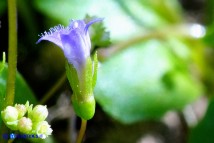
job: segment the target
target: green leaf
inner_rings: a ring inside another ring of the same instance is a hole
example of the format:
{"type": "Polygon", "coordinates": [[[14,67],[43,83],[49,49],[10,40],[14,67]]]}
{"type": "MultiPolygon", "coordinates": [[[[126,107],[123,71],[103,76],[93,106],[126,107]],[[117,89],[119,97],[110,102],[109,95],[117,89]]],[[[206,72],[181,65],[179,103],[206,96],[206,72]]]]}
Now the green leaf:
{"type": "Polygon", "coordinates": [[[183,108],[187,104],[193,101],[202,93],[202,89],[199,83],[194,80],[193,79],[188,70],[187,65],[173,54],[169,46],[163,42],[153,41],[148,42],[137,45],[127,49],[104,62],[98,71],[98,77],[97,84],[95,88],[95,97],[97,101],[102,107],[104,111],[105,111],[114,118],[124,123],[131,123],[147,119],[156,119],[162,116],[167,110],[178,110],[183,108]]]}
{"type": "Polygon", "coordinates": [[[192,130],[190,134],[189,141],[189,143],[213,143],[214,141],[213,135],[214,131],[214,115],[213,117],[214,113],[214,99],[212,99],[209,104],[208,109],[205,116],[201,122],[194,128],[192,130]]]}
{"type": "MultiPolygon", "coordinates": [[[[36,104],[37,102],[37,100],[35,96],[28,85],[27,84],[24,79],[21,75],[21,74],[17,72],[16,79],[15,92],[15,96],[14,103],[25,104],[27,100],[32,104],[36,104]]],[[[6,83],[8,68],[8,67],[5,63],[5,66],[3,70],[0,75],[0,110],[2,110],[4,102],[6,90],[6,83]]],[[[0,123],[1,121],[1,115],[0,117],[0,123]]]]}

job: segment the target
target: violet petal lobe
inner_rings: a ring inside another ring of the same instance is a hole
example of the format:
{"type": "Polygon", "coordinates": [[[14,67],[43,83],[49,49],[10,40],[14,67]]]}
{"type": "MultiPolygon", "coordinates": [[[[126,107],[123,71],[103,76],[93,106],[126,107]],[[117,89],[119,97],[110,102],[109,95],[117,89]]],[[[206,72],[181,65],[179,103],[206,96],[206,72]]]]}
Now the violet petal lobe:
{"type": "Polygon", "coordinates": [[[103,21],[105,19],[101,18],[97,18],[93,20],[86,24],[86,25],[84,29],[85,33],[87,32],[89,27],[93,24],[97,22],[103,21]]]}
{"type": "Polygon", "coordinates": [[[58,46],[63,50],[62,42],[61,41],[60,34],[64,32],[65,31],[64,26],[60,25],[56,26],[52,28],[49,29],[49,32],[46,32],[46,31],[40,35],[41,38],[35,43],[37,44],[43,40],[46,40],[52,42],[58,46]]]}

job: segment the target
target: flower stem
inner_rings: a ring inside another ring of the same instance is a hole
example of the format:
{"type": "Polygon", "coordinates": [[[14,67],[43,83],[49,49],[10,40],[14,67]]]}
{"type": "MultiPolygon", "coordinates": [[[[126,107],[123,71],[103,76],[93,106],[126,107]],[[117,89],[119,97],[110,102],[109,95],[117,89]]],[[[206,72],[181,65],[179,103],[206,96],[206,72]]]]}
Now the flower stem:
{"type": "MultiPolygon", "coordinates": [[[[16,24],[17,26],[16,4],[16,0],[8,0],[8,14],[9,32],[9,40],[8,57],[8,73],[7,78],[6,93],[5,102],[3,107],[7,106],[8,105],[12,105],[14,101],[15,89],[16,70],[17,60],[17,29],[16,24]]],[[[0,133],[6,133],[7,129],[4,124],[2,124],[0,133]]],[[[4,138],[0,138],[0,142],[4,142],[6,141],[2,139],[4,138]]]]}
{"type": "Polygon", "coordinates": [[[82,119],[81,126],[79,133],[77,138],[76,143],[81,143],[83,139],[85,132],[87,124],[87,120],[82,119]]]}
{"type": "Polygon", "coordinates": [[[13,139],[9,139],[8,142],[9,143],[13,143],[14,140],[13,139]]]}
{"type": "Polygon", "coordinates": [[[9,40],[8,57],[8,73],[7,77],[6,94],[6,98],[5,106],[10,105],[12,105],[14,101],[15,89],[16,70],[17,62],[17,16],[16,11],[17,13],[16,6],[16,0],[8,0],[8,14],[9,32],[9,40]]]}

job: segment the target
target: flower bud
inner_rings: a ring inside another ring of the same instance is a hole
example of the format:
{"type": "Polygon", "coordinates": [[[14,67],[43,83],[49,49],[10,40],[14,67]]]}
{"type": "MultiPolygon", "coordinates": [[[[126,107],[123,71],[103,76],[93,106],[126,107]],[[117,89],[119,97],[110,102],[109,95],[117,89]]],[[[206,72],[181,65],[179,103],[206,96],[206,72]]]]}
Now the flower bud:
{"type": "Polygon", "coordinates": [[[43,121],[47,118],[48,114],[48,111],[46,106],[40,105],[38,105],[34,107],[32,111],[28,111],[29,113],[29,119],[30,117],[33,122],[36,121],[36,122],[43,121]]]}
{"type": "Polygon", "coordinates": [[[49,135],[51,135],[52,131],[53,131],[47,121],[42,121],[34,125],[34,129],[37,135],[43,139],[44,139],[49,135]]]}
{"type": "Polygon", "coordinates": [[[23,117],[19,120],[18,125],[18,130],[22,133],[29,133],[32,129],[32,123],[31,119],[24,117],[23,117]]]}
{"type": "Polygon", "coordinates": [[[29,133],[32,129],[32,122],[30,118],[23,117],[19,120],[18,124],[18,128],[20,132],[25,133],[29,133]]]}
{"type": "Polygon", "coordinates": [[[27,110],[26,106],[22,104],[16,104],[15,107],[17,109],[18,113],[18,119],[19,119],[25,115],[27,111],[27,110]]]}
{"type": "Polygon", "coordinates": [[[1,115],[4,122],[12,122],[17,120],[18,118],[18,112],[16,108],[11,106],[7,106],[5,110],[1,111],[1,115]]]}

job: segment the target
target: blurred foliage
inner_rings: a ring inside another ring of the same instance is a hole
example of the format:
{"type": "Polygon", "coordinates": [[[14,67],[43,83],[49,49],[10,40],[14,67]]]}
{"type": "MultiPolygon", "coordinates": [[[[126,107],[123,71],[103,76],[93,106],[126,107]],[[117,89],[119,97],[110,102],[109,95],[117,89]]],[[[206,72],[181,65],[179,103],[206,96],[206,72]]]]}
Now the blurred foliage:
{"type": "Polygon", "coordinates": [[[0,15],[1,15],[5,12],[6,8],[6,0],[1,0],[0,3],[0,15]]]}
{"type": "Polygon", "coordinates": [[[182,17],[180,7],[176,0],[160,0],[162,1],[157,0],[153,1],[139,0],[130,1],[118,0],[102,0],[104,1],[94,0],[87,1],[81,0],[62,0],[54,0],[56,1],[49,0],[43,1],[35,0],[35,3],[38,9],[45,14],[50,17],[60,21],[63,23],[68,24],[68,19],[75,18],[73,19],[79,18],[83,18],[87,14],[105,18],[105,23],[107,27],[111,32],[111,37],[114,41],[116,39],[121,39],[125,37],[129,37],[134,34],[137,34],[139,29],[143,30],[142,25],[146,28],[158,28],[162,26],[166,26],[168,24],[173,24],[181,22],[182,17]],[[84,5],[81,4],[84,3],[84,5]],[[131,20],[134,19],[134,21],[131,20]]]}
{"type": "Polygon", "coordinates": [[[205,16],[205,20],[207,28],[207,32],[205,38],[204,36],[204,41],[211,46],[214,46],[214,39],[213,41],[214,33],[214,1],[212,0],[206,0],[206,6],[205,11],[206,15],[205,16]]]}
{"type": "Polygon", "coordinates": [[[141,26],[143,26],[147,28],[159,28],[168,24],[175,24],[181,22],[182,22],[182,14],[180,6],[177,0],[138,0],[128,1],[120,0],[116,0],[121,6],[122,9],[128,14],[141,26]]]}
{"type": "Polygon", "coordinates": [[[214,121],[213,123],[214,119],[214,100],[213,98],[210,102],[208,109],[205,116],[201,122],[194,128],[193,129],[190,134],[189,143],[213,143],[214,141],[213,133],[214,131],[214,121]]]}
{"type": "MultiPolygon", "coordinates": [[[[198,99],[199,95],[213,96],[214,74],[213,60],[214,34],[214,4],[213,0],[205,0],[205,6],[204,11],[200,11],[203,18],[200,19],[202,27],[206,29],[205,34],[198,38],[191,34],[189,24],[197,21],[197,15],[186,16],[186,11],[183,10],[178,0],[92,0],[34,0],[30,1],[26,0],[18,0],[19,24],[20,31],[19,40],[19,51],[22,62],[29,64],[23,68],[32,81],[32,89],[39,84],[38,79],[47,89],[52,84],[56,73],[60,73],[63,63],[62,53],[58,49],[52,50],[53,46],[48,45],[34,47],[29,45],[34,45],[38,34],[49,27],[60,23],[68,26],[69,19],[82,19],[87,15],[99,17],[104,19],[103,23],[94,24],[90,29],[93,50],[103,47],[111,49],[119,45],[123,47],[118,53],[111,55],[101,63],[98,72],[98,79],[95,91],[95,96],[98,103],[106,113],[118,121],[125,123],[132,123],[143,120],[158,119],[166,112],[170,110],[180,111],[188,104],[198,99]],[[151,32],[155,34],[146,39],[143,36],[151,32]],[[178,28],[180,25],[185,27],[184,33],[178,28]],[[180,33],[175,36],[171,32],[180,33]],[[49,80],[49,86],[44,80],[49,80]],[[111,44],[109,41],[109,36],[111,36],[111,44]],[[162,35],[158,35],[160,31],[162,31],[162,35]],[[38,71],[31,72],[36,69],[38,71]],[[34,54],[38,52],[38,55],[34,54]]],[[[214,128],[213,122],[213,100],[212,100],[206,115],[199,125],[192,130],[190,137],[190,143],[206,142],[209,143],[213,142],[211,133],[214,128]]],[[[36,101],[33,95],[21,76],[17,75],[17,86],[16,90],[18,99],[22,95],[21,101],[16,102],[24,102],[28,100],[36,101]]],[[[5,91],[6,72],[3,71],[0,84],[1,93],[2,99],[5,91]]],[[[0,17],[6,13],[6,0],[0,0],[0,17]]],[[[5,22],[0,19],[3,26],[5,22]]],[[[197,32],[198,28],[193,31],[197,32]]]]}
{"type": "Polygon", "coordinates": [[[206,25],[209,25],[214,24],[214,1],[212,0],[206,0],[205,3],[205,19],[206,25]]]}
{"type": "Polygon", "coordinates": [[[131,123],[145,119],[155,119],[161,117],[167,110],[174,109],[182,109],[183,106],[195,100],[198,96],[202,94],[201,86],[191,77],[184,62],[172,54],[169,46],[165,42],[161,42],[154,40],[152,40],[147,42],[131,47],[115,56],[103,63],[98,71],[98,80],[95,92],[97,100],[101,105],[105,111],[118,120],[125,123],[131,123]]]}

